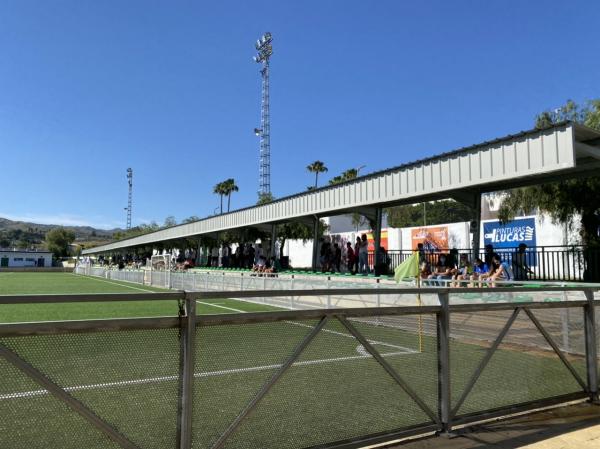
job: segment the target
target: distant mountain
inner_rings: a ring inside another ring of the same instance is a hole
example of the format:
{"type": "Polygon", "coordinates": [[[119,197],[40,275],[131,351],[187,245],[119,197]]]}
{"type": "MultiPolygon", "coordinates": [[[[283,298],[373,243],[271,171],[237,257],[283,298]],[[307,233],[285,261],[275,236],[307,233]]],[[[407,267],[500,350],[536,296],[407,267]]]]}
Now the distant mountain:
{"type": "MultiPolygon", "coordinates": [[[[42,248],[44,243],[44,238],[46,233],[53,228],[60,227],[60,225],[29,223],[31,222],[14,221],[0,217],[0,248],[42,248]]],[[[113,233],[123,230],[117,228],[109,230],[95,228],[88,226],[63,226],[64,228],[73,231],[76,237],[75,243],[90,246],[94,244],[104,243],[113,240],[113,233]]]]}

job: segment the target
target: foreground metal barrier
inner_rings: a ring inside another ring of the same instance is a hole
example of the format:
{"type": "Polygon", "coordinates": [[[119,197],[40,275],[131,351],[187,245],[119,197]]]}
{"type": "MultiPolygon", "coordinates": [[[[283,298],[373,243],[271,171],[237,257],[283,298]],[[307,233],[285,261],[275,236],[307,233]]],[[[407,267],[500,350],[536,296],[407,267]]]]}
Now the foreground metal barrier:
{"type": "Polygon", "coordinates": [[[427,432],[450,433],[454,426],[573,400],[598,401],[598,301],[593,300],[593,291],[585,288],[498,288],[486,293],[497,297],[484,303],[481,289],[385,289],[375,293],[396,298],[401,307],[362,308],[197,315],[195,306],[233,297],[243,300],[291,295],[302,297],[329,295],[350,297],[375,294],[371,289],[154,293],[82,295],[0,296],[0,304],[167,300],[185,307],[185,313],[173,317],[0,324],[0,447],[123,448],[258,448],[357,447],[427,432]],[[425,298],[437,298],[436,304],[415,305],[425,298]]]}

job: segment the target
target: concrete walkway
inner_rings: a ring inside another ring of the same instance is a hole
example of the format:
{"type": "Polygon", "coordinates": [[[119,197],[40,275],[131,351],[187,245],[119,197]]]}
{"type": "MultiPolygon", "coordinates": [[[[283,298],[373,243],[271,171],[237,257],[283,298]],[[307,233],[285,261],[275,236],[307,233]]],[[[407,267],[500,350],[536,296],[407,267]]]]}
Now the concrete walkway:
{"type": "Polygon", "coordinates": [[[455,438],[429,437],[385,447],[392,449],[480,449],[484,448],[503,449],[523,448],[534,449],[600,449],[600,406],[584,403],[565,407],[557,408],[507,420],[492,422],[471,427],[469,432],[465,432],[455,438]]]}

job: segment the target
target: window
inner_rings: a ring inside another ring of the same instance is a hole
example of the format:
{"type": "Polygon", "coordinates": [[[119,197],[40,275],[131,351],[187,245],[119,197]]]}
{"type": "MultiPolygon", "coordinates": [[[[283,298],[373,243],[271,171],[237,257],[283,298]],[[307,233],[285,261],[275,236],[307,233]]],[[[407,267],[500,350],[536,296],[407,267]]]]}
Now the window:
{"type": "Polygon", "coordinates": [[[22,262],[23,260],[23,258],[14,258],[13,261],[16,262],[22,262]]]}
{"type": "Polygon", "coordinates": [[[29,262],[33,262],[36,260],[33,258],[26,258],[25,261],[29,262]]]}

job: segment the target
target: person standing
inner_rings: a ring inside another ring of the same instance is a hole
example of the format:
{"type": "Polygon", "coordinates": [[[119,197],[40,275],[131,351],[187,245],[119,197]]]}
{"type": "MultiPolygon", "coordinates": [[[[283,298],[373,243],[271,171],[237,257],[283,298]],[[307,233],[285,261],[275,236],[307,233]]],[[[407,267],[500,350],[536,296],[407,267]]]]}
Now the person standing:
{"type": "Polygon", "coordinates": [[[337,243],[334,244],[333,257],[333,267],[338,273],[341,272],[341,263],[342,253],[341,249],[337,243]]]}
{"type": "Polygon", "coordinates": [[[528,274],[534,274],[527,263],[527,256],[526,252],[527,246],[525,243],[520,243],[516,252],[513,257],[512,263],[513,267],[514,277],[516,281],[528,281],[528,274]]]}
{"type": "Polygon", "coordinates": [[[346,255],[347,264],[346,262],[347,269],[350,273],[354,274],[356,273],[354,269],[355,268],[356,260],[356,256],[354,250],[353,250],[351,242],[348,241],[346,244],[347,248],[347,257],[346,255]]]}
{"type": "Polygon", "coordinates": [[[369,271],[368,260],[368,242],[366,234],[362,234],[360,238],[359,251],[359,270],[362,275],[367,275],[369,271]]]}

